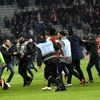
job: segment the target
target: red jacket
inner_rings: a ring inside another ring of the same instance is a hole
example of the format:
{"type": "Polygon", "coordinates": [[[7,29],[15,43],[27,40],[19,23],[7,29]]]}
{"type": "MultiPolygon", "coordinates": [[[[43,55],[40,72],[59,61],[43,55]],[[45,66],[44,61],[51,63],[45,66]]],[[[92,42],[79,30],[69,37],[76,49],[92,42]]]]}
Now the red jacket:
{"type": "MultiPolygon", "coordinates": [[[[53,37],[50,38],[50,39],[53,43],[57,43],[59,46],[60,44],[56,36],[53,37]]],[[[60,57],[60,53],[59,50],[56,50],[57,59],[61,58],[60,57]]]]}

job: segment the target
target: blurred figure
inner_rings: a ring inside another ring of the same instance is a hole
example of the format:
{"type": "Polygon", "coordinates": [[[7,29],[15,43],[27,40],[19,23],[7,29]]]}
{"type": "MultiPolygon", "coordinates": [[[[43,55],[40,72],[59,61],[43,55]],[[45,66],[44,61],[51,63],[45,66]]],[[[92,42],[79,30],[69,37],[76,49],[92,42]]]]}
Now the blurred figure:
{"type": "MultiPolygon", "coordinates": [[[[69,40],[71,44],[71,48],[72,58],[72,63],[73,69],[74,67],[76,71],[77,71],[81,78],[82,79],[85,81],[84,75],[82,70],[80,66],[80,60],[84,57],[83,52],[81,46],[81,39],[73,33],[72,29],[70,32],[69,30],[69,40]]],[[[67,82],[70,83],[71,83],[72,75],[70,74],[67,82]]]]}
{"type": "Polygon", "coordinates": [[[93,36],[89,36],[87,42],[86,40],[87,48],[88,53],[89,51],[90,57],[87,67],[87,72],[89,77],[89,81],[87,82],[93,83],[93,78],[91,70],[91,69],[95,64],[95,67],[97,71],[99,76],[100,76],[100,72],[99,61],[98,46],[96,40],[93,36]]]}
{"type": "Polygon", "coordinates": [[[0,87],[1,85],[4,90],[8,89],[8,87],[4,79],[1,78],[3,73],[3,70],[6,66],[6,64],[3,57],[2,53],[0,51],[0,87]]]}
{"type": "Polygon", "coordinates": [[[84,84],[84,81],[82,77],[80,77],[79,73],[75,71],[74,70],[73,66],[72,65],[72,58],[71,45],[70,41],[66,38],[66,34],[67,35],[63,30],[61,33],[60,31],[61,37],[61,46],[63,51],[63,55],[60,57],[59,64],[60,68],[61,66],[59,73],[63,72],[62,71],[62,69],[66,68],[65,67],[68,69],[69,73],[67,82],[67,86],[71,85],[71,81],[69,81],[70,76],[73,75],[80,80],[81,84],[85,85],[84,84]]]}
{"type": "Polygon", "coordinates": [[[46,66],[45,67],[49,70],[46,70],[46,77],[48,81],[48,85],[47,86],[42,89],[44,90],[51,90],[51,85],[53,82],[56,86],[57,87],[55,91],[67,90],[66,89],[64,83],[62,81],[59,76],[54,76],[57,75],[57,69],[58,63],[57,65],[58,62],[57,57],[55,52],[55,48],[58,48],[56,44],[50,41],[46,41],[45,35],[41,35],[39,38],[40,40],[38,46],[37,44],[38,49],[38,53],[36,54],[38,54],[37,58],[37,62],[38,66],[41,66],[43,61],[46,66]]]}
{"type": "MultiPolygon", "coordinates": [[[[3,55],[5,61],[7,65],[7,68],[10,70],[10,74],[6,82],[9,88],[10,86],[11,88],[10,83],[14,75],[14,68],[12,56],[15,55],[16,55],[17,52],[13,52],[12,49],[12,44],[10,40],[9,39],[5,39],[3,44],[1,48],[1,51],[3,55]]],[[[4,70],[4,69],[3,68],[3,70],[4,70]]]]}
{"type": "Polygon", "coordinates": [[[23,84],[24,88],[25,86],[29,86],[31,84],[32,80],[32,78],[27,75],[28,66],[30,62],[29,62],[31,58],[30,51],[31,53],[31,48],[28,48],[28,43],[30,43],[26,40],[25,36],[21,35],[19,38],[19,40],[17,46],[18,52],[17,50],[19,57],[20,62],[19,60],[19,66],[18,71],[21,76],[22,76],[23,80],[23,84]]]}

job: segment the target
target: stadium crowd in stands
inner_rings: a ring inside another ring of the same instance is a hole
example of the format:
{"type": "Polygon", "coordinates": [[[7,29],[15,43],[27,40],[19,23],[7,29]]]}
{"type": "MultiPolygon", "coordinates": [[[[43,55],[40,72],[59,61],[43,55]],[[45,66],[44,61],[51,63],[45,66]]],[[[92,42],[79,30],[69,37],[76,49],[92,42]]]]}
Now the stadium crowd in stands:
{"type": "MultiPolygon", "coordinates": [[[[29,33],[33,35],[33,33],[41,33],[48,29],[49,28],[57,25],[67,30],[71,28],[79,30],[78,31],[78,33],[82,33],[86,34],[90,33],[99,34],[100,28],[100,1],[94,0],[66,0],[66,4],[64,1],[65,0],[35,0],[35,3],[38,7],[38,9],[34,9],[34,8],[30,10],[27,8],[23,9],[20,11],[18,11],[16,10],[13,17],[12,18],[8,18],[6,15],[4,19],[5,27],[11,29],[12,33],[16,36],[23,32],[26,34],[30,34],[29,33]]],[[[22,0],[18,0],[20,1],[22,0]]]]}

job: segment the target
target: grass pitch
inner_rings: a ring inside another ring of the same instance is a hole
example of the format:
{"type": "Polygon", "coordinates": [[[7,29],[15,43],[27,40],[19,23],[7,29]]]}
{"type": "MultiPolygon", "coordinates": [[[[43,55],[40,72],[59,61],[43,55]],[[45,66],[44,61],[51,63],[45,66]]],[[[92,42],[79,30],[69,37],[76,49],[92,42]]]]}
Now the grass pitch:
{"type": "MultiPolygon", "coordinates": [[[[52,90],[48,91],[42,91],[42,89],[45,85],[46,87],[47,81],[44,79],[43,74],[43,68],[40,68],[38,73],[37,73],[33,70],[34,75],[35,75],[34,79],[32,83],[29,87],[22,87],[22,79],[20,75],[19,75],[17,71],[17,66],[15,69],[15,74],[13,79],[11,83],[11,88],[8,90],[2,90],[1,86],[0,89],[0,100],[100,100],[100,79],[97,72],[96,71],[95,67],[92,68],[92,72],[94,79],[94,83],[90,84],[87,84],[84,86],[79,85],[79,80],[77,79],[73,76],[72,82],[72,86],[66,88],[68,89],[65,91],[58,92],[54,92],[55,87],[52,87],[52,90]]],[[[86,73],[86,68],[88,61],[89,60],[82,60],[81,63],[81,67],[83,71],[86,78],[86,80],[88,80],[87,71],[86,73]]],[[[5,78],[6,79],[9,73],[5,69],[5,72],[3,74],[3,78],[5,78]]],[[[66,82],[66,80],[63,81],[66,82]]]]}

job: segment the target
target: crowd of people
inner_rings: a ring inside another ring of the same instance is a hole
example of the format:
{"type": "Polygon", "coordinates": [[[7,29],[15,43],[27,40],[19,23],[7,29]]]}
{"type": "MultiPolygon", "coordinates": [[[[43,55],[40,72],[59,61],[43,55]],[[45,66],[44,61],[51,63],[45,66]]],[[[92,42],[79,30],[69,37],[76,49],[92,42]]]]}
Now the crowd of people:
{"type": "MultiPolygon", "coordinates": [[[[45,90],[51,90],[52,88],[51,89],[52,84],[55,84],[57,88],[56,87],[55,91],[62,91],[66,90],[66,87],[72,85],[72,75],[74,75],[80,82],[80,84],[84,86],[87,83],[93,83],[94,81],[91,71],[91,68],[95,65],[98,75],[100,76],[99,58],[98,47],[96,40],[93,36],[89,36],[87,40],[81,40],[78,36],[74,34],[73,30],[70,29],[67,33],[64,31],[57,32],[54,28],[50,28],[52,29],[48,30],[48,33],[39,34],[37,37],[38,39],[37,43],[34,42],[32,38],[33,37],[27,37],[23,34],[21,34],[18,38],[17,36],[16,42],[11,40],[11,38],[6,37],[3,42],[0,49],[0,84],[3,88],[5,90],[10,88],[11,86],[11,80],[13,79],[14,73],[14,63],[18,62],[17,63],[18,67],[18,73],[22,76],[23,80],[23,86],[25,87],[30,85],[31,84],[34,77],[34,75],[31,70],[31,68],[35,69],[36,73],[37,71],[37,67],[36,69],[33,63],[35,55],[37,60],[37,63],[38,67],[41,67],[43,62],[45,66],[44,71],[44,77],[48,82],[46,87],[42,88],[43,92],[45,90]],[[83,57],[84,58],[82,46],[86,48],[87,52],[90,56],[88,65],[87,66],[87,71],[89,78],[89,79],[87,82],[86,80],[83,72],[80,65],[80,61],[83,57]],[[10,74],[7,80],[2,79],[2,75],[5,68],[7,68],[10,72],[10,74]],[[68,77],[65,84],[63,81],[63,76],[62,72],[64,72],[66,77],[68,77]]],[[[99,40],[98,43],[99,44],[100,44],[99,40]]]]}
{"type": "MultiPolygon", "coordinates": [[[[22,76],[23,80],[23,86],[25,87],[30,85],[34,77],[34,75],[31,70],[31,68],[38,72],[33,63],[35,55],[36,57],[37,64],[40,68],[43,62],[45,64],[44,73],[44,77],[48,82],[47,86],[41,89],[46,90],[51,90],[52,83],[56,85],[56,87],[55,91],[59,91],[66,90],[66,86],[72,85],[72,75],[74,75],[80,82],[80,84],[85,85],[87,81],[86,80],[83,72],[80,65],[80,60],[84,57],[82,47],[86,47],[85,48],[90,56],[88,65],[87,66],[87,71],[89,78],[88,84],[89,83],[93,83],[93,77],[91,72],[91,68],[95,65],[98,74],[100,77],[99,58],[98,47],[97,42],[100,46],[100,41],[98,38],[96,43],[96,38],[92,36],[88,37],[88,39],[83,39],[83,40],[73,33],[75,33],[73,29],[77,29],[77,33],[88,35],[86,34],[90,33],[99,35],[100,29],[100,9],[99,4],[100,6],[100,1],[94,0],[66,0],[66,4],[64,0],[35,0],[35,3],[38,7],[38,9],[21,9],[21,11],[16,11],[15,10],[13,18],[9,18],[5,15],[4,21],[5,27],[11,30],[11,33],[4,37],[0,34],[0,84],[3,88],[4,90],[10,88],[11,86],[11,81],[14,75],[14,63],[17,62],[18,66],[18,71],[21,76],[22,76]],[[6,66],[9,71],[10,69],[10,74],[7,80],[2,79],[2,75],[4,70],[6,66]],[[62,72],[64,72],[66,77],[68,77],[65,84],[63,81],[62,72]],[[53,27],[57,26],[61,27],[61,28],[60,32],[53,27]],[[64,31],[64,30],[68,30],[69,31],[64,31]]],[[[29,4],[24,2],[29,0],[17,0],[21,5],[22,3],[29,4]]],[[[10,0],[13,1],[15,0],[10,0]]]]}
{"type": "MultiPolygon", "coordinates": [[[[68,30],[70,27],[77,30],[78,33],[83,34],[93,33],[94,34],[99,34],[100,30],[100,9],[99,4],[100,6],[100,1],[96,1],[95,3],[91,0],[92,1],[78,0],[71,0],[74,2],[71,2],[70,6],[67,6],[63,4],[55,3],[49,6],[48,5],[42,6],[38,6],[38,9],[34,9],[34,8],[30,10],[27,8],[20,11],[18,11],[16,10],[13,17],[11,18],[5,16],[4,21],[5,27],[10,29],[11,31],[15,36],[18,35],[23,32],[25,34],[32,34],[32,35],[36,33],[37,34],[44,32],[44,31],[53,26],[59,26],[60,28],[68,30]]],[[[61,0],[57,0],[55,1],[59,1],[61,0]]],[[[49,0],[51,1],[53,0],[49,0]]],[[[70,3],[70,0],[69,1],[70,3]]]]}
{"type": "Polygon", "coordinates": [[[12,4],[17,3],[17,6],[20,8],[28,7],[29,5],[29,0],[0,0],[0,4],[1,6],[8,5],[14,5],[12,4]]]}

